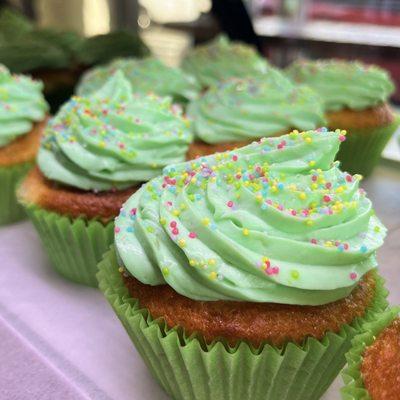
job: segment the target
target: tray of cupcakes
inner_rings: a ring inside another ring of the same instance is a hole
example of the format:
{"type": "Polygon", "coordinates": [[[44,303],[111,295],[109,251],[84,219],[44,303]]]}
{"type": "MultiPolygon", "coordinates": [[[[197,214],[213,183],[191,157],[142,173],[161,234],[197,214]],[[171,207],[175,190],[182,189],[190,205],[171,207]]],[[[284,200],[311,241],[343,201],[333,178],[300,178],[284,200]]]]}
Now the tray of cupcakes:
{"type": "MultiPolygon", "coordinates": [[[[4,121],[0,132],[1,232],[6,237],[9,224],[28,215],[41,241],[40,249],[64,282],[63,291],[73,290],[79,305],[97,310],[92,317],[106,328],[100,334],[83,322],[72,335],[93,336],[93,364],[72,356],[76,367],[83,363],[85,379],[78,379],[58,365],[71,384],[91,398],[143,398],[145,392],[156,398],[215,400],[230,399],[311,400],[321,398],[346,364],[342,394],[344,399],[395,399],[399,365],[397,309],[388,309],[387,292],[375,255],[388,233],[361,184],[362,177],[371,175],[388,140],[396,130],[400,121],[387,102],[395,88],[388,74],[378,67],[336,60],[297,62],[284,71],[272,66],[251,47],[222,37],[191,50],[180,68],[170,68],[151,57],[118,59],[83,74],[75,93],[47,122],[48,107],[41,93],[42,85],[27,77],[11,74],[4,66],[0,72],[1,117],[4,121]],[[95,355],[97,348],[109,343],[109,363],[118,364],[119,344],[112,341],[118,321],[112,317],[111,308],[125,329],[121,385],[101,382],[115,377],[116,372],[94,364],[108,361],[95,355]],[[139,379],[143,371],[139,354],[160,389],[154,389],[152,381],[139,379]],[[91,368],[102,372],[91,377],[99,391],[89,392],[91,368]],[[390,373],[381,375],[373,365],[388,366],[390,373]],[[112,306],[104,313],[104,298],[112,306]],[[137,351],[132,354],[128,336],[137,351]],[[388,355],[385,346],[395,349],[388,355]]],[[[39,286],[66,312],[65,296],[50,296],[54,276],[39,286]]],[[[325,398],[338,399],[340,392],[331,390],[325,398]]],[[[13,302],[27,302],[22,291],[13,302]]],[[[32,232],[27,221],[19,229],[32,232]]],[[[15,251],[7,264],[17,263],[15,251]]],[[[10,282],[3,278],[3,286],[10,290],[10,282]]],[[[4,300],[0,311],[11,308],[4,300]]]]}

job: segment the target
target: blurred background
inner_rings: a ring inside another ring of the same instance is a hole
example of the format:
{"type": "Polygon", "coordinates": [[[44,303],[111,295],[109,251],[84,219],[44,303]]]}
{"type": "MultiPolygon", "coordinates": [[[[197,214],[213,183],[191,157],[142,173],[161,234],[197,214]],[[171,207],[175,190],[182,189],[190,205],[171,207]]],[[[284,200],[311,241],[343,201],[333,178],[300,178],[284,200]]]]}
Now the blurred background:
{"type": "MultiPolygon", "coordinates": [[[[16,72],[29,73],[45,82],[46,94],[54,112],[62,102],[72,94],[74,86],[82,73],[93,65],[105,63],[116,57],[131,56],[144,56],[151,53],[170,66],[178,66],[186,52],[194,45],[211,39],[221,32],[225,32],[231,39],[241,40],[252,44],[275,65],[284,67],[297,58],[333,58],[358,59],[368,63],[377,64],[388,70],[396,83],[397,91],[392,99],[394,103],[400,103],[400,0],[192,0],[0,0],[0,61],[16,72]]],[[[397,151],[388,146],[386,153],[392,158],[391,151],[397,156],[397,151]]]]}
{"type": "MultiPolygon", "coordinates": [[[[281,67],[286,65],[299,56],[312,58],[337,57],[351,59],[355,58],[380,65],[390,71],[398,86],[400,81],[400,1],[395,0],[168,0],[10,0],[0,2],[2,6],[9,5],[20,11],[33,20],[41,27],[49,27],[61,30],[71,30],[85,36],[104,34],[117,30],[128,30],[137,32],[152,52],[171,65],[178,65],[185,51],[194,44],[210,39],[223,29],[230,37],[254,43],[273,63],[281,67]],[[250,35],[253,26],[255,35],[250,35]]],[[[400,97],[398,92],[394,98],[399,101],[400,97]]]]}

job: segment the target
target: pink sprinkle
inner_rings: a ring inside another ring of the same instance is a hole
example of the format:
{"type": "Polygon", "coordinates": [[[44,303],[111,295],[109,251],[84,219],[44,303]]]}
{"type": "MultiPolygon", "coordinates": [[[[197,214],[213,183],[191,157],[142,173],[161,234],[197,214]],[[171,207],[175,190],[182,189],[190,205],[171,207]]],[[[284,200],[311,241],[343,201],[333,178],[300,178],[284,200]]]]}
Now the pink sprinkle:
{"type": "Polygon", "coordinates": [[[197,234],[194,232],[190,232],[188,236],[189,236],[189,238],[193,239],[197,237],[197,234]]]}
{"type": "Polygon", "coordinates": [[[308,216],[309,215],[309,211],[307,209],[303,209],[305,210],[302,210],[302,213],[304,216],[308,216]]]}
{"type": "Polygon", "coordinates": [[[119,233],[120,232],[120,228],[116,226],[114,229],[115,234],[116,233],[119,233]]]}
{"type": "Polygon", "coordinates": [[[236,179],[239,179],[237,180],[241,179],[241,174],[236,174],[236,179]]]}
{"type": "Polygon", "coordinates": [[[298,215],[297,214],[297,211],[295,210],[291,210],[291,214],[294,216],[298,215]]]}
{"type": "Polygon", "coordinates": [[[177,228],[173,228],[172,230],[172,234],[174,235],[178,235],[179,234],[179,230],[177,228]]]}
{"type": "Polygon", "coordinates": [[[348,243],[344,243],[344,249],[347,250],[349,249],[349,247],[348,243]]]}
{"type": "Polygon", "coordinates": [[[279,272],[279,267],[276,266],[272,268],[273,275],[274,274],[278,274],[279,272]]]}
{"type": "Polygon", "coordinates": [[[351,273],[350,274],[350,279],[352,280],[356,280],[357,278],[357,273],[353,272],[351,273]]]}
{"type": "Polygon", "coordinates": [[[317,244],[317,240],[314,238],[309,241],[313,244],[317,244]]]}
{"type": "Polygon", "coordinates": [[[232,158],[232,160],[236,162],[238,160],[238,156],[237,155],[233,155],[232,158]]]}
{"type": "Polygon", "coordinates": [[[311,179],[312,179],[313,182],[317,181],[318,177],[316,175],[312,175],[311,179]]]}
{"type": "Polygon", "coordinates": [[[332,187],[332,183],[331,182],[327,182],[325,185],[326,188],[329,189],[332,187]]]}
{"type": "Polygon", "coordinates": [[[136,215],[137,211],[137,208],[132,208],[130,211],[130,215],[136,215]]]}
{"type": "Polygon", "coordinates": [[[175,228],[177,225],[176,221],[171,221],[170,223],[170,227],[173,228],[175,228]]]}
{"type": "Polygon", "coordinates": [[[228,201],[227,204],[228,207],[232,208],[234,204],[233,201],[228,201]]]}
{"type": "Polygon", "coordinates": [[[347,182],[352,182],[352,180],[353,180],[351,175],[346,175],[346,178],[345,178],[347,182]]]}
{"type": "Polygon", "coordinates": [[[343,142],[347,139],[346,138],[344,135],[340,135],[339,137],[339,141],[342,142],[343,142]]]}
{"type": "Polygon", "coordinates": [[[324,202],[330,202],[331,201],[331,197],[329,195],[325,195],[323,198],[324,202]]]}
{"type": "Polygon", "coordinates": [[[118,144],[118,146],[120,149],[124,149],[125,148],[125,144],[121,142],[118,144]]]}
{"type": "Polygon", "coordinates": [[[283,205],[281,204],[279,204],[277,208],[279,209],[277,210],[283,211],[284,209],[283,205]]]}
{"type": "Polygon", "coordinates": [[[265,264],[268,269],[270,266],[270,261],[268,260],[264,262],[266,263],[265,264]]]}

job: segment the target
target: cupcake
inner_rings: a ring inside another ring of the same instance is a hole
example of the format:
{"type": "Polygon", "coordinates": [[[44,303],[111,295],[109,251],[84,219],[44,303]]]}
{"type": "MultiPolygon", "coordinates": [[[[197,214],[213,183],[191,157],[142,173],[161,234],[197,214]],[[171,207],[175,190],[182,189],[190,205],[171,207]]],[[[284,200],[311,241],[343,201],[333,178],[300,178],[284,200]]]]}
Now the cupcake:
{"type": "Polygon", "coordinates": [[[89,97],[74,97],[64,105],[47,126],[37,159],[38,167],[31,171],[18,189],[19,201],[23,204],[39,233],[53,266],[62,274],[72,280],[96,287],[96,264],[112,242],[114,225],[113,220],[125,200],[144,182],[160,174],[164,166],[184,160],[191,134],[184,119],[172,111],[170,100],[152,96],[135,96],[130,85],[119,70],[102,88],[89,97]]]}
{"type": "Polygon", "coordinates": [[[342,375],[346,385],[342,390],[342,396],[344,400],[395,400],[399,398],[400,366],[400,319],[398,315],[399,309],[395,308],[387,311],[374,320],[365,325],[365,332],[356,336],[353,340],[351,349],[346,356],[348,362],[348,366],[344,371],[342,375]]]}
{"type": "Polygon", "coordinates": [[[388,141],[397,128],[399,121],[387,102],[395,88],[393,82],[386,71],[376,66],[368,66],[359,62],[352,62],[336,60],[321,60],[317,61],[298,61],[288,68],[287,74],[295,82],[309,85],[320,95],[324,103],[325,112],[328,126],[332,128],[338,127],[348,131],[347,141],[342,145],[337,157],[342,163],[342,168],[352,173],[360,173],[366,176],[371,174],[380,157],[383,150],[388,141]]]}
{"type": "Polygon", "coordinates": [[[98,67],[91,70],[84,74],[77,88],[77,95],[87,95],[101,87],[108,78],[118,70],[122,71],[131,84],[134,92],[146,94],[152,92],[160,96],[171,96],[175,103],[186,103],[197,96],[199,89],[198,85],[195,79],[177,68],[172,68],[165,65],[160,61],[154,58],[137,59],[133,58],[118,59],[107,65],[98,67]]]}
{"type": "Polygon", "coordinates": [[[126,201],[116,221],[115,244],[100,263],[98,277],[100,286],[150,370],[172,399],[303,399],[319,399],[345,364],[345,354],[354,335],[361,331],[363,322],[387,307],[386,292],[376,269],[375,251],[382,245],[385,231],[364,191],[359,189],[359,178],[341,171],[333,161],[339,146],[341,133],[323,130],[300,133],[294,132],[281,138],[267,138],[232,152],[220,153],[194,161],[167,167],[162,175],[146,184],[126,201]]]}
{"type": "Polygon", "coordinates": [[[35,81],[27,76],[19,75],[12,75],[6,67],[0,65],[0,175],[0,225],[17,221],[26,216],[15,198],[15,188],[17,183],[33,165],[43,129],[48,107],[42,93],[43,86],[41,82],[35,81]]]}
{"type": "Polygon", "coordinates": [[[310,88],[294,85],[278,71],[271,68],[268,73],[255,75],[254,77],[245,79],[233,78],[223,82],[209,89],[204,95],[190,103],[188,110],[188,115],[193,121],[192,126],[196,141],[191,145],[189,152],[189,158],[211,154],[217,151],[223,151],[241,147],[256,139],[267,136],[278,136],[289,133],[292,129],[307,130],[322,126],[324,122],[322,104],[318,96],[310,88]]]}
{"type": "Polygon", "coordinates": [[[221,80],[233,77],[251,77],[256,73],[265,72],[269,69],[267,61],[257,53],[256,49],[249,45],[239,42],[232,42],[225,36],[221,35],[212,41],[203,45],[197,46],[187,54],[182,63],[182,68],[190,74],[194,75],[203,88],[207,88],[216,84],[221,80]]]}

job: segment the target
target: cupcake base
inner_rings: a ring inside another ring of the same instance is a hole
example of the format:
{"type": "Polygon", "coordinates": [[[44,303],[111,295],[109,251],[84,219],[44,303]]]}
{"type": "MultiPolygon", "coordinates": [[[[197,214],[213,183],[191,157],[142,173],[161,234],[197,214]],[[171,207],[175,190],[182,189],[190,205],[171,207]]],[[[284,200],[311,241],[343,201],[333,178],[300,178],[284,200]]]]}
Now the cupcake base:
{"type": "MultiPolygon", "coordinates": [[[[348,362],[347,368],[343,371],[342,375],[345,385],[341,390],[343,400],[364,400],[371,399],[370,394],[365,387],[361,371],[363,360],[363,355],[367,347],[371,345],[375,341],[377,336],[388,326],[390,325],[399,313],[399,308],[397,307],[386,311],[381,314],[375,319],[364,325],[364,332],[356,336],[353,340],[351,350],[345,355],[348,362]]],[[[384,374],[385,370],[378,370],[373,372],[379,374],[384,374]]],[[[389,398],[384,395],[380,398],[389,398]]],[[[394,399],[395,397],[389,396],[394,399]]]]}
{"type": "Polygon", "coordinates": [[[16,196],[16,188],[21,179],[24,177],[33,164],[32,162],[26,162],[6,167],[0,167],[0,185],[1,189],[0,194],[0,225],[12,223],[26,218],[26,214],[22,206],[18,202],[16,196]]]}
{"type": "Polygon", "coordinates": [[[68,217],[33,206],[27,206],[26,211],[33,223],[39,235],[53,267],[62,275],[72,281],[94,287],[98,285],[96,278],[97,268],[97,264],[103,255],[109,248],[113,240],[114,230],[114,225],[113,221],[104,224],[96,220],[86,220],[83,218],[78,218],[72,219],[68,217]]]}
{"type": "Polygon", "coordinates": [[[168,328],[162,319],[153,320],[147,309],[140,309],[138,300],[131,297],[123,282],[119,269],[114,249],[108,252],[100,263],[98,277],[101,288],[153,375],[168,394],[174,399],[221,400],[241,400],[245,399],[260,400],[318,400],[330,385],[345,363],[344,355],[350,347],[351,339],[362,330],[362,324],[374,315],[387,307],[386,294],[382,279],[377,276],[377,285],[374,300],[363,318],[358,318],[350,325],[343,325],[339,333],[328,332],[321,341],[308,337],[301,346],[291,343],[281,347],[276,347],[266,343],[257,349],[243,341],[232,347],[223,339],[216,340],[210,344],[206,344],[202,338],[196,335],[187,336],[180,328],[168,328]]]}
{"type": "Polygon", "coordinates": [[[338,128],[347,130],[346,140],[341,144],[340,149],[337,155],[337,160],[341,161],[341,169],[353,174],[357,173],[366,176],[370,175],[380,159],[383,150],[400,123],[400,118],[394,114],[387,104],[382,104],[366,110],[359,111],[347,109],[327,114],[328,126],[333,130],[338,128]]]}

